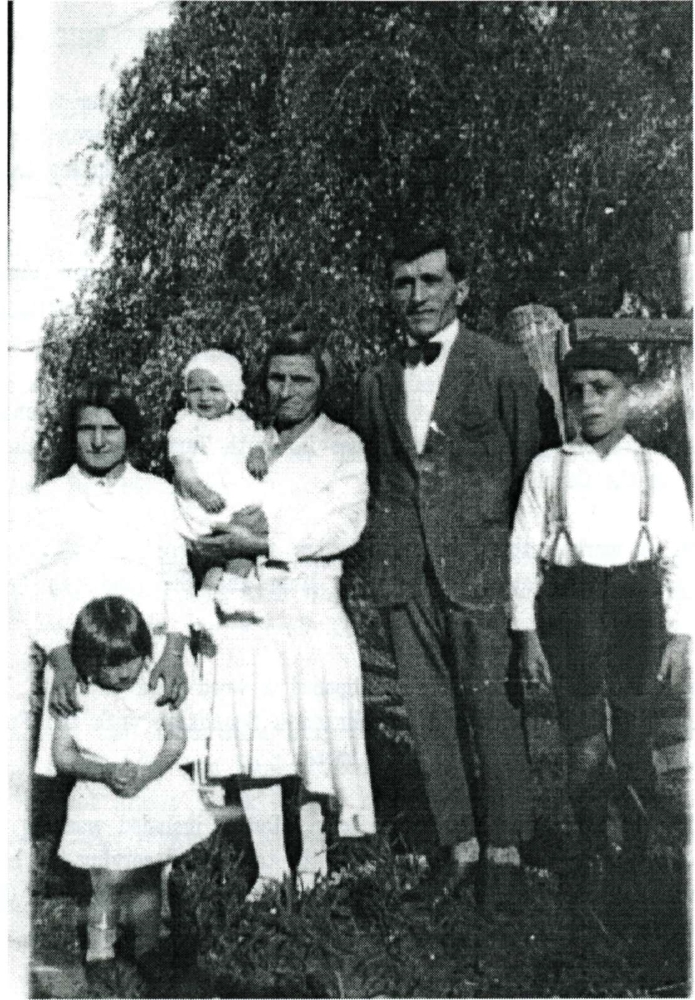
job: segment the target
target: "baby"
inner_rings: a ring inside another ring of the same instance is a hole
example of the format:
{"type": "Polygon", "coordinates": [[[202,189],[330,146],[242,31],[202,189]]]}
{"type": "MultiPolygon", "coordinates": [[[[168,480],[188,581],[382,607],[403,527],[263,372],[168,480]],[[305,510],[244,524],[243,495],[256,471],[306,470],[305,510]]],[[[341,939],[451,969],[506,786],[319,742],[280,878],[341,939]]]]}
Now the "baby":
{"type": "MultiPolygon", "coordinates": [[[[237,359],[224,351],[213,349],[193,355],[183,372],[187,407],[178,413],[168,436],[169,458],[175,470],[175,483],[180,514],[180,531],[185,538],[194,540],[228,526],[235,512],[247,506],[259,505],[262,498],[262,480],[267,472],[267,460],[263,445],[264,435],[239,406],[244,390],[241,365],[237,359]]],[[[213,635],[218,621],[217,608],[226,616],[236,615],[258,620],[263,617],[258,596],[258,584],[252,559],[237,558],[227,561],[225,568],[214,568],[208,571],[198,596],[198,623],[213,635]]]]}

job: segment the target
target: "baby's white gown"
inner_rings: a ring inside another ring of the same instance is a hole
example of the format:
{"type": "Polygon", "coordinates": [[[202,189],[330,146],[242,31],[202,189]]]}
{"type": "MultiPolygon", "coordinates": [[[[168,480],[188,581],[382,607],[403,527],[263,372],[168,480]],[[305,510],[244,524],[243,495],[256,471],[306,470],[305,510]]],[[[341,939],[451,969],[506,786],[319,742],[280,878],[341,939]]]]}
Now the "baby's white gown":
{"type": "MultiPolygon", "coordinates": [[[[77,868],[104,868],[112,870],[128,870],[176,858],[209,836],[215,824],[206,810],[190,777],[175,765],[131,798],[118,797],[105,783],[78,780],[69,798],[66,824],[59,850],[59,856],[77,868]]],[[[112,762],[130,761],[137,764],[149,764],[156,758],[164,742],[162,715],[170,710],[169,706],[158,707],[155,702],[161,692],[148,690],[148,673],[144,669],[135,685],[125,692],[108,691],[92,683],[85,695],[80,694],[83,710],[68,720],[71,734],[81,751],[93,757],[112,762]]]]}
{"type": "Polygon", "coordinates": [[[222,511],[212,514],[205,511],[196,500],[176,495],[180,518],[179,529],[184,538],[195,539],[209,535],[215,528],[224,527],[235,512],[245,507],[261,504],[263,496],[262,483],[251,476],[246,467],[248,453],[254,447],[263,445],[265,439],[264,432],[256,428],[252,419],[241,409],[237,408],[213,420],[206,419],[189,410],[180,410],[168,435],[168,448],[170,460],[179,456],[193,463],[196,473],[208,487],[221,495],[226,503],[222,511]]]}

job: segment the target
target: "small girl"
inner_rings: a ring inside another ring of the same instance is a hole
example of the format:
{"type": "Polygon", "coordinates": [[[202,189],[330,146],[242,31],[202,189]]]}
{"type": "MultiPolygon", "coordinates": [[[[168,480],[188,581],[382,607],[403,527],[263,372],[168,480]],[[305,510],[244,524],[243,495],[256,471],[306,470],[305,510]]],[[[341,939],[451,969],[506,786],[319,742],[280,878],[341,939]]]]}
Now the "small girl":
{"type": "Polygon", "coordinates": [[[185,725],[180,710],[157,706],[158,691],[149,691],[146,660],[152,655],[152,638],[140,611],[123,597],[111,596],[92,600],[79,612],[71,635],[71,657],[81,680],[90,684],[86,693],[79,695],[83,709],[73,716],[56,719],[52,750],[57,771],[78,778],[69,798],[66,823],[58,855],[73,866],[90,870],[92,893],[88,914],[87,980],[95,995],[132,996],[134,970],[115,958],[118,916],[125,912],[134,932],[134,951],[138,966],[145,975],[157,973],[161,907],[161,874],[163,865],[209,837],[215,824],[203,805],[190,778],[176,764],[186,745],[185,725]]]}
{"type": "MultiPolygon", "coordinates": [[[[264,433],[256,428],[250,417],[239,408],[244,389],[241,365],[237,359],[224,351],[213,349],[196,354],[188,361],[183,374],[187,407],[178,413],[168,436],[169,458],[175,470],[175,481],[184,537],[194,540],[228,526],[235,513],[245,507],[260,505],[262,494],[261,481],[267,473],[267,462],[263,445],[264,433]]],[[[224,569],[217,567],[208,571],[198,597],[198,618],[201,625],[213,634],[217,623],[216,605],[227,617],[235,614],[262,619],[253,560],[237,558],[228,561],[224,569]]]]}

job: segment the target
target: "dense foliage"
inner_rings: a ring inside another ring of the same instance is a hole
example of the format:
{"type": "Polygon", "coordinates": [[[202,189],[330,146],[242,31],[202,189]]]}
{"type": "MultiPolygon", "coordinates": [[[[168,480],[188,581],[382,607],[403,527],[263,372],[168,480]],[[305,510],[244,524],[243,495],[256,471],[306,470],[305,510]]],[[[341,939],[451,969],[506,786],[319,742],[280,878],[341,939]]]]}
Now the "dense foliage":
{"type": "Polygon", "coordinates": [[[406,209],[441,217],[452,227],[468,260],[473,285],[469,317],[480,329],[494,331],[507,309],[532,300],[583,315],[610,315],[626,287],[672,314],[678,307],[675,233],[690,228],[691,6],[684,3],[207,3],[179,3],[171,27],[149,38],[144,55],[125,70],[108,112],[103,145],[112,167],[112,182],[95,220],[94,243],[110,247],[108,263],[79,293],[72,313],[50,319],[43,366],[39,471],[45,477],[54,452],[56,403],[66,386],[88,371],[110,371],[130,380],[150,418],[143,459],[149,468],[163,470],[163,432],[177,405],[178,376],[185,357],[199,345],[226,344],[253,366],[270,331],[300,313],[333,344],[345,382],[387,344],[392,332],[384,304],[385,258],[394,217],[406,209]]]}

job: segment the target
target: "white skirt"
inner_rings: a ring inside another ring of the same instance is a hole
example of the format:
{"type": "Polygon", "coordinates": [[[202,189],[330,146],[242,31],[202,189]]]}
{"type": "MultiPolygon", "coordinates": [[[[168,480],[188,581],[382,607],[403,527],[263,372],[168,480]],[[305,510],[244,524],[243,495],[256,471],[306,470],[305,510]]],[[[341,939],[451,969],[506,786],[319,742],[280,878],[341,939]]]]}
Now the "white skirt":
{"type": "Polygon", "coordinates": [[[257,779],[299,775],[307,792],[334,797],[339,807],[339,835],[356,836],[375,832],[370,778],[365,747],[361,668],[355,635],[341,603],[335,564],[308,561],[297,564],[289,571],[260,567],[265,620],[259,623],[231,622],[220,628],[217,654],[213,661],[214,687],[210,749],[210,776],[246,775],[257,779]]]}
{"type": "MultiPolygon", "coordinates": [[[[210,730],[211,686],[209,677],[205,677],[194,660],[187,647],[184,656],[184,664],[189,686],[189,693],[181,708],[187,730],[187,744],[178,764],[185,765],[205,757],[210,730]]],[[[49,710],[49,702],[54,673],[50,665],[47,665],[44,672],[44,702],[41,721],[37,757],[35,765],[35,773],[42,776],[55,777],[57,773],[52,759],[52,744],[55,722],[49,710]]],[[[152,663],[156,664],[163,651],[165,643],[165,636],[161,634],[154,634],[152,663]]]]}
{"type": "Polygon", "coordinates": [[[120,798],[106,785],[98,782],[78,781],[70,794],[65,828],[58,853],[61,858],[78,868],[92,869],[129,870],[174,859],[208,837],[216,826],[202,803],[192,780],[176,766],[157,778],[132,798],[120,798]]]}

